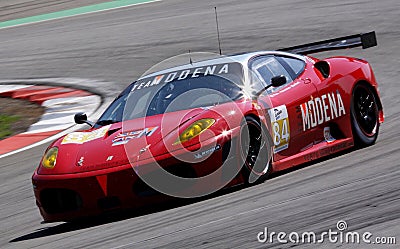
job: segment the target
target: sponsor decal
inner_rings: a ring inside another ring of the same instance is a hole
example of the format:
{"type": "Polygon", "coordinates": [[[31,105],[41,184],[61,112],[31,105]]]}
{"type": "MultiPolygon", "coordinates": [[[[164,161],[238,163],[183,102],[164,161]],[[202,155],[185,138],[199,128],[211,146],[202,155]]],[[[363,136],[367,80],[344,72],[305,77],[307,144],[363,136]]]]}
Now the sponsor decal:
{"type": "Polygon", "coordinates": [[[141,155],[147,151],[150,147],[151,145],[150,144],[145,147],[139,150],[139,155],[141,155]]]}
{"type": "Polygon", "coordinates": [[[64,138],[61,143],[62,144],[82,144],[96,139],[101,138],[106,134],[110,127],[110,125],[108,125],[93,131],[87,132],[75,132],[71,133],[64,137],[64,138]]]}
{"type": "Polygon", "coordinates": [[[337,89],[336,94],[335,92],[325,94],[320,97],[313,98],[311,95],[311,100],[300,105],[303,124],[303,131],[310,129],[329,121],[342,116],[346,114],[344,106],[341,95],[337,89]]]}
{"type": "Polygon", "coordinates": [[[221,149],[221,144],[220,146],[219,144],[214,147],[202,152],[198,153],[194,155],[195,159],[200,159],[206,156],[215,152],[216,151],[221,149]]]}
{"type": "Polygon", "coordinates": [[[241,66],[237,63],[227,63],[225,64],[219,64],[182,70],[152,77],[147,78],[140,80],[132,86],[131,92],[144,89],[155,86],[159,85],[163,85],[175,81],[179,81],[191,78],[197,78],[201,76],[214,75],[225,75],[231,73],[231,71],[240,72],[242,71],[241,66]]]}
{"type": "Polygon", "coordinates": [[[154,133],[159,127],[157,126],[158,127],[154,127],[146,128],[142,130],[133,131],[124,133],[121,133],[115,137],[112,141],[112,146],[123,145],[127,143],[131,140],[137,138],[145,137],[149,137],[153,135],[154,133]]]}
{"type": "Polygon", "coordinates": [[[77,164],[79,167],[83,166],[84,161],[84,157],[82,157],[78,160],[77,164]]]}
{"type": "Polygon", "coordinates": [[[216,151],[221,149],[221,145],[217,144],[216,146],[212,148],[201,152],[194,155],[195,160],[196,159],[200,159],[206,156],[215,152],[216,151]]]}
{"type": "Polygon", "coordinates": [[[276,120],[279,119],[281,114],[282,114],[282,110],[276,109],[274,109],[275,114],[275,118],[276,120]]]}
{"type": "Polygon", "coordinates": [[[316,159],[319,158],[319,151],[314,151],[316,152],[312,152],[306,155],[303,156],[305,157],[303,157],[305,161],[311,161],[316,159]]]}
{"type": "Polygon", "coordinates": [[[326,142],[330,143],[336,140],[334,139],[336,138],[333,138],[330,131],[330,127],[325,127],[324,130],[324,137],[326,142]]]}
{"type": "Polygon", "coordinates": [[[331,146],[324,148],[319,151],[321,157],[324,156],[332,154],[347,148],[354,146],[354,143],[352,142],[348,142],[344,143],[341,143],[331,146]]]}
{"type": "Polygon", "coordinates": [[[83,170],[88,170],[86,171],[93,170],[97,170],[105,168],[120,166],[122,165],[129,164],[129,160],[123,159],[125,160],[119,160],[105,161],[107,162],[91,165],[82,165],[81,168],[83,170]]]}
{"type": "Polygon", "coordinates": [[[310,161],[335,153],[345,149],[354,146],[354,142],[342,142],[335,145],[329,145],[326,147],[314,152],[312,152],[308,154],[303,157],[305,161],[310,161]]]}
{"type": "Polygon", "coordinates": [[[153,80],[150,80],[146,82],[142,82],[134,85],[131,91],[132,92],[136,90],[140,90],[141,89],[150,87],[158,85],[161,83],[162,79],[164,79],[164,75],[158,75],[160,76],[156,76],[153,80]]]}
{"type": "Polygon", "coordinates": [[[282,106],[275,107],[269,110],[269,114],[271,119],[271,124],[273,136],[274,148],[274,153],[277,153],[288,148],[290,139],[290,132],[289,119],[287,110],[286,105],[280,105],[282,106]]]}

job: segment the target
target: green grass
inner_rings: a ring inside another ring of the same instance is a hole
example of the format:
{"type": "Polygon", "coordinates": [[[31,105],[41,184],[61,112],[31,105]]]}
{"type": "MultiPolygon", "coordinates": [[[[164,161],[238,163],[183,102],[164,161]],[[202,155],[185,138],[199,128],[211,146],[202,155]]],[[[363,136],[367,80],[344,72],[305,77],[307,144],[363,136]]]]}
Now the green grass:
{"type": "Polygon", "coordinates": [[[10,116],[2,114],[0,114],[0,140],[8,136],[9,136],[13,133],[11,129],[13,123],[14,123],[20,119],[20,117],[16,116],[10,116]]]}

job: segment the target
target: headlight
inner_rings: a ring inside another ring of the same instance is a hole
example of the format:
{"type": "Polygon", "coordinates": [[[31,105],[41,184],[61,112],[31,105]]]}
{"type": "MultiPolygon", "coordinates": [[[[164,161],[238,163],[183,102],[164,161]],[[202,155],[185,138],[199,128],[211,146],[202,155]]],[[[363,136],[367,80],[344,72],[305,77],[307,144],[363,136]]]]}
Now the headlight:
{"type": "Polygon", "coordinates": [[[191,125],[186,129],[184,131],[175,142],[174,145],[186,142],[198,136],[203,132],[213,125],[215,122],[215,120],[210,118],[208,119],[202,119],[197,121],[191,125]]]}
{"type": "Polygon", "coordinates": [[[58,148],[56,147],[52,147],[54,148],[49,149],[45,154],[42,160],[42,166],[47,169],[52,169],[55,167],[56,163],[56,161],[58,153],[58,148]]]}

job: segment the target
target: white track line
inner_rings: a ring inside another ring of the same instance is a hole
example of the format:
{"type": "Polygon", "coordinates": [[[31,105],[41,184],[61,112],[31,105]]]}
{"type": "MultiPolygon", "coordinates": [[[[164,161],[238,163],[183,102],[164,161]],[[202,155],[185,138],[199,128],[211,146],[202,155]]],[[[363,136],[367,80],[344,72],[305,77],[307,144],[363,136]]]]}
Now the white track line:
{"type": "Polygon", "coordinates": [[[25,23],[13,25],[11,26],[1,27],[0,30],[4,29],[17,27],[34,24],[50,21],[63,19],[68,18],[85,15],[102,12],[119,9],[135,6],[148,4],[157,2],[161,2],[163,0],[153,0],[153,1],[141,3],[130,4],[128,5],[111,8],[94,11],[84,13],[76,14],[68,16],[56,17],[43,20],[36,21],[25,23]]]}

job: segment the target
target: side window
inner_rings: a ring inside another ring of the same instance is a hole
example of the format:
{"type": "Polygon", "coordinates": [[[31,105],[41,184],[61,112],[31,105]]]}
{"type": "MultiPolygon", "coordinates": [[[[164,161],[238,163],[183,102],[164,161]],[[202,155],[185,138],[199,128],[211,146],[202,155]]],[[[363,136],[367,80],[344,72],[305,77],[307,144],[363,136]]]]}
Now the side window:
{"type": "MultiPolygon", "coordinates": [[[[271,79],[276,76],[283,75],[287,78],[287,83],[294,81],[289,73],[276,58],[275,56],[263,56],[257,58],[252,62],[251,67],[254,76],[261,80],[265,85],[269,85],[271,83],[271,79]]],[[[272,92],[278,89],[279,88],[269,88],[271,89],[267,92],[272,92]]],[[[256,90],[259,87],[255,86],[256,90]]],[[[283,87],[282,85],[279,89],[283,87]]],[[[257,82],[256,79],[255,82],[257,82]]]]}
{"type": "Polygon", "coordinates": [[[302,73],[305,67],[306,63],[300,59],[288,57],[279,57],[280,60],[282,64],[285,64],[292,70],[296,77],[302,73]]]}

